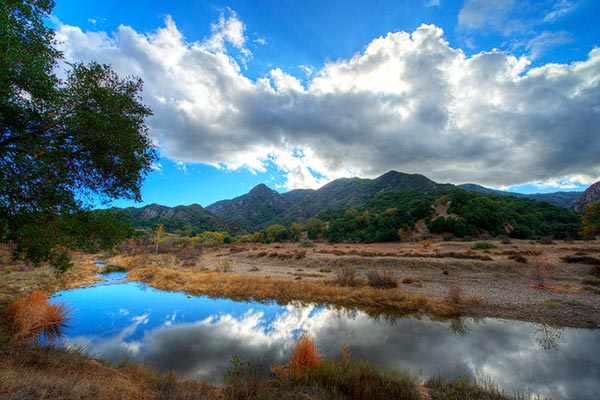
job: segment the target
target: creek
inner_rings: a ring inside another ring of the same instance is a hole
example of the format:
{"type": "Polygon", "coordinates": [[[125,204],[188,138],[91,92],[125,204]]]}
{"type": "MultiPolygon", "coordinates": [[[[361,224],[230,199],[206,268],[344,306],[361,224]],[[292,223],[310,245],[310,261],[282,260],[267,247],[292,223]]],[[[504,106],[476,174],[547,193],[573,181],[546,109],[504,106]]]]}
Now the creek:
{"type": "Polygon", "coordinates": [[[65,345],[82,347],[95,356],[116,363],[125,360],[144,363],[162,371],[176,370],[182,378],[204,380],[219,384],[233,356],[252,360],[265,367],[286,363],[297,338],[305,332],[314,337],[320,352],[327,358],[340,358],[342,344],[348,345],[351,358],[369,360],[383,367],[389,366],[404,369],[423,379],[438,375],[449,377],[467,376],[482,381],[490,379],[504,390],[525,392],[555,399],[595,399],[600,389],[600,330],[561,328],[518,321],[487,318],[478,320],[467,318],[445,321],[413,317],[395,318],[382,316],[374,318],[361,311],[340,309],[330,306],[295,303],[281,305],[275,302],[247,302],[191,296],[182,293],[160,291],[141,283],[126,281],[126,273],[103,274],[104,280],[92,286],[58,292],[52,297],[51,302],[64,302],[72,313],[62,340],[65,345]]]}

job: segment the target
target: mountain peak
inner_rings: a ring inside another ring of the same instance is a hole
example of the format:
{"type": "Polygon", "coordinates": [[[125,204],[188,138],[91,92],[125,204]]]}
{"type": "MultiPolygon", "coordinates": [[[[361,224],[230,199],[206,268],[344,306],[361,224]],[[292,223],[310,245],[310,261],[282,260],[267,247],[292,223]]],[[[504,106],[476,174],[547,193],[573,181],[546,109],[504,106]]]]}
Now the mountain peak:
{"type": "Polygon", "coordinates": [[[272,192],[274,191],[265,184],[264,183],[260,183],[252,188],[249,193],[258,192],[272,192]]]}

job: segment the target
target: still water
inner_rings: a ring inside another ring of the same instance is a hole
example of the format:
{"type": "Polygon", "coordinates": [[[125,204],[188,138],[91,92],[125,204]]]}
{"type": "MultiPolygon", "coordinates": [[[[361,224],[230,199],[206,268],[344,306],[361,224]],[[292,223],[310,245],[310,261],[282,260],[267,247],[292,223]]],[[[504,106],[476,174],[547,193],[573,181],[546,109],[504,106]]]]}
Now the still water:
{"type": "Polygon", "coordinates": [[[198,378],[218,383],[233,356],[253,359],[265,366],[286,362],[297,336],[307,331],[315,338],[319,349],[326,357],[340,357],[342,344],[347,345],[353,358],[370,360],[383,367],[390,366],[403,368],[422,378],[438,375],[453,377],[468,376],[481,380],[491,378],[504,390],[519,390],[557,399],[596,399],[600,389],[600,330],[558,328],[516,321],[493,319],[474,320],[470,319],[441,322],[425,318],[375,319],[360,311],[345,311],[325,306],[248,302],[188,296],[182,293],[172,293],[156,290],[143,284],[125,281],[125,273],[106,274],[106,280],[95,286],[59,292],[52,298],[52,302],[65,302],[72,312],[68,328],[64,330],[66,344],[84,347],[100,358],[115,362],[126,360],[144,363],[162,371],[175,370],[184,378],[198,378]]]}

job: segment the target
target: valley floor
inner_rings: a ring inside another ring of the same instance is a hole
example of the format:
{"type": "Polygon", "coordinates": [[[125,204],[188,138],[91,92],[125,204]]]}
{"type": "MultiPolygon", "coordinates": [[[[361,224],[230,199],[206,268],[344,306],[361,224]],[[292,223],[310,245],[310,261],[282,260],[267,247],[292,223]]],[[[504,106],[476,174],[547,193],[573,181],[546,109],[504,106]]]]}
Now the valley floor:
{"type": "MultiPolygon", "coordinates": [[[[48,266],[32,269],[11,263],[6,249],[0,249],[0,310],[11,301],[35,290],[51,291],[93,283],[97,278],[94,260],[101,257],[110,269],[122,268],[130,271],[130,280],[143,280],[159,288],[238,298],[270,298],[286,301],[291,299],[339,304],[366,309],[370,312],[400,314],[410,310],[445,316],[497,317],[575,327],[600,328],[600,280],[596,263],[600,256],[600,241],[545,244],[523,241],[489,241],[495,246],[484,250],[474,242],[438,242],[367,244],[347,244],[303,243],[226,245],[206,250],[196,259],[182,259],[170,254],[96,255],[74,254],[74,269],[57,278],[48,266]],[[379,289],[367,285],[370,270],[398,282],[398,288],[379,289]],[[339,285],[343,272],[354,271],[356,283],[350,287],[339,285]]],[[[145,367],[126,364],[116,367],[82,354],[57,349],[32,347],[9,342],[9,326],[0,318],[0,398],[128,398],[133,399],[236,398],[238,386],[219,388],[197,381],[181,381],[170,374],[160,375],[145,367]]],[[[258,388],[261,398],[296,399],[331,399],[332,394],[324,389],[302,386],[279,386],[275,382],[265,381],[258,388]]],[[[432,396],[434,389],[418,386],[419,398],[452,398],[432,396]]],[[[462,398],[479,398],[479,395],[462,395],[462,398]]],[[[242,389],[247,390],[247,381],[242,381],[242,389]]]]}
{"type": "MultiPolygon", "coordinates": [[[[233,276],[258,285],[261,279],[266,283],[274,280],[293,289],[294,284],[320,283],[331,286],[338,282],[341,269],[356,269],[356,292],[367,285],[369,271],[391,274],[398,283],[398,289],[380,289],[384,291],[400,292],[437,299],[452,305],[461,315],[477,317],[496,317],[574,327],[600,328],[600,278],[598,274],[600,259],[600,245],[598,241],[557,242],[550,244],[514,240],[509,243],[489,241],[494,247],[487,249],[475,249],[477,242],[442,242],[355,244],[337,244],[313,243],[311,247],[303,247],[297,243],[273,244],[251,244],[223,246],[207,250],[196,262],[183,266],[175,257],[165,254],[127,257],[117,256],[109,260],[109,264],[121,265],[139,272],[132,272],[132,278],[144,280],[159,288],[197,293],[205,291],[212,296],[228,296],[226,289],[207,290],[205,285],[201,288],[172,279],[168,282],[168,270],[184,273],[186,282],[196,275],[203,281],[229,279],[233,276]],[[162,272],[161,279],[139,270],[145,268],[160,267],[162,272]],[[221,278],[213,276],[211,272],[223,274],[221,278]]],[[[300,291],[296,300],[324,302],[300,291]]],[[[349,303],[331,298],[332,303],[360,307],[360,299],[349,303]]],[[[284,301],[274,291],[270,297],[268,290],[258,298],[271,298],[284,301]]],[[[245,297],[245,293],[233,292],[234,297],[245,297]]],[[[364,306],[373,308],[374,304],[365,301],[364,306]]],[[[393,304],[390,309],[381,311],[394,313],[393,304]]]]}

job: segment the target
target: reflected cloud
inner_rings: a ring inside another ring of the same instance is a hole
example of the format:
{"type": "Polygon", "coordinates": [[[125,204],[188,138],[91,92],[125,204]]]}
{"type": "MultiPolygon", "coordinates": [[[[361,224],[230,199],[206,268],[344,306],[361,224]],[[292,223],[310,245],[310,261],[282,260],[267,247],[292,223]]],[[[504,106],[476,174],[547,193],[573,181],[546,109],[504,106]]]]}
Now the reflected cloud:
{"type": "Polygon", "coordinates": [[[296,338],[305,331],[315,338],[319,349],[326,358],[340,358],[342,344],[347,345],[352,358],[369,360],[381,366],[399,367],[427,377],[438,375],[451,377],[466,376],[479,380],[492,379],[501,389],[539,394],[544,397],[590,399],[600,390],[600,362],[595,355],[600,352],[600,331],[551,327],[546,325],[494,319],[465,319],[442,322],[427,319],[382,317],[375,319],[360,311],[294,303],[283,306],[273,303],[246,303],[200,297],[187,298],[184,294],[145,290],[134,284],[105,286],[62,292],[61,299],[76,305],[80,312],[65,332],[68,344],[89,349],[99,357],[116,363],[125,359],[150,365],[162,371],[177,370],[183,378],[221,382],[223,373],[234,356],[252,360],[265,367],[285,363],[288,359],[296,338]],[[104,293],[111,290],[111,298],[104,293]]]}

